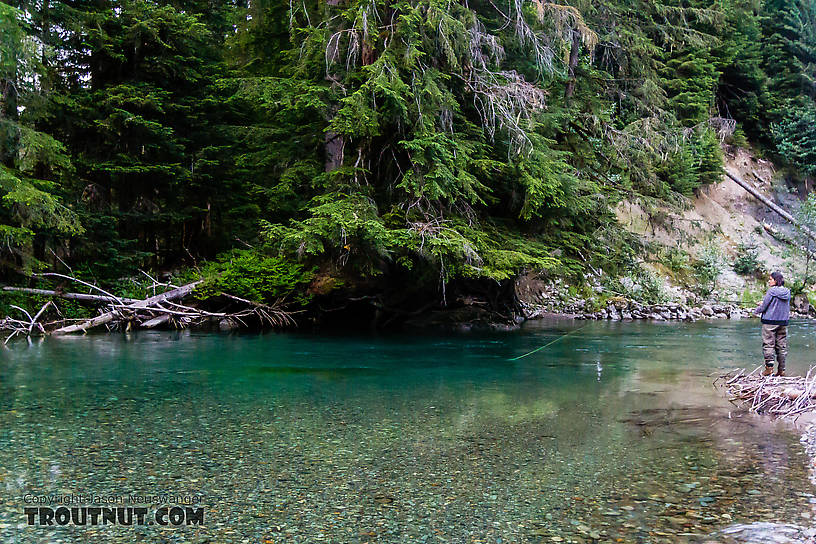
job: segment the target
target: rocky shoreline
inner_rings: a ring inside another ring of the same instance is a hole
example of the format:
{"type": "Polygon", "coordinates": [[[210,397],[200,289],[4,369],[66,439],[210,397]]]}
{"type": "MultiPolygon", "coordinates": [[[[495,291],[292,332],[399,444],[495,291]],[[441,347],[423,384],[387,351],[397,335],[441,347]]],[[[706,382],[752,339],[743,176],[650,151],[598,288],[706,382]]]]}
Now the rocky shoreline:
{"type": "MultiPolygon", "coordinates": [[[[673,301],[653,303],[647,302],[637,296],[610,293],[599,285],[595,286],[591,295],[577,296],[570,294],[570,287],[559,282],[546,283],[527,277],[517,281],[515,292],[523,319],[534,319],[557,316],[582,320],[600,320],[623,321],[643,320],[662,321],[689,321],[723,319],[733,320],[753,317],[754,303],[732,301],[737,296],[713,292],[709,301],[684,290],[671,293],[673,301]],[[733,299],[727,303],[722,299],[733,299]]],[[[816,318],[816,309],[804,295],[800,294],[793,298],[791,309],[791,318],[816,318]]]]}
{"type": "MultiPolygon", "coordinates": [[[[693,322],[699,320],[727,319],[734,320],[753,317],[753,307],[741,307],[735,304],[720,304],[714,303],[695,306],[679,303],[644,304],[636,301],[621,300],[610,303],[604,308],[594,311],[584,311],[585,304],[568,305],[559,311],[553,311],[548,308],[525,308],[525,318],[530,319],[556,315],[582,320],[597,320],[628,321],[639,320],[668,321],[672,320],[693,322]]],[[[816,313],[811,305],[808,311],[791,310],[791,318],[816,318],[816,313]]]]}
{"type": "MultiPolygon", "coordinates": [[[[754,318],[753,307],[742,307],[736,304],[705,303],[697,305],[670,302],[666,303],[646,304],[621,298],[610,299],[606,307],[592,311],[587,311],[587,301],[579,300],[566,303],[531,303],[520,300],[521,313],[511,318],[497,314],[481,307],[467,306],[454,309],[431,312],[406,321],[403,327],[420,330],[435,329],[454,333],[485,332],[507,332],[517,330],[525,321],[541,319],[601,320],[626,322],[642,320],[651,321],[675,321],[692,322],[700,320],[734,320],[754,318]]],[[[791,309],[791,318],[801,319],[816,318],[816,309],[809,305],[807,309],[791,309]]]]}

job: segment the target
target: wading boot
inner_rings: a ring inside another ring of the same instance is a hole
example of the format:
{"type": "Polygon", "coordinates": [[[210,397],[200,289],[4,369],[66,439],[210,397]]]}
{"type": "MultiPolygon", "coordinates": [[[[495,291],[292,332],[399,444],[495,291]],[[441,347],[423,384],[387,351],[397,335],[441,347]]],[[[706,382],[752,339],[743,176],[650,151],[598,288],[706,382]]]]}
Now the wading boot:
{"type": "Polygon", "coordinates": [[[784,377],[785,375],[785,371],[783,368],[782,370],[779,370],[773,375],[779,377],[784,377]]]}
{"type": "Polygon", "coordinates": [[[773,373],[773,368],[772,364],[771,366],[766,365],[764,368],[762,375],[765,376],[771,376],[773,373]]]}

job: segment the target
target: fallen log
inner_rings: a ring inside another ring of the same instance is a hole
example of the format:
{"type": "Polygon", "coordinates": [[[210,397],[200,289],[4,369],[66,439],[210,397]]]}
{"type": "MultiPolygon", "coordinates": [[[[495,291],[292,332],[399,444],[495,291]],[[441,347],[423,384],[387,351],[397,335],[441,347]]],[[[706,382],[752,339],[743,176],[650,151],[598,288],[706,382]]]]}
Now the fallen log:
{"type": "Polygon", "coordinates": [[[95,295],[80,293],[67,293],[51,290],[31,288],[4,286],[1,290],[9,292],[20,292],[33,295],[50,296],[61,298],[68,300],[74,300],[82,302],[117,303],[120,301],[126,304],[132,304],[137,302],[142,299],[121,298],[117,298],[104,295],[95,295]]]}
{"type": "Polygon", "coordinates": [[[725,175],[739,185],[767,207],[795,226],[801,229],[803,233],[812,240],[816,241],[816,234],[800,222],[789,213],[763,195],[757,190],[749,184],[726,170],[725,175]]]}
{"type": "Polygon", "coordinates": [[[57,329],[51,333],[54,335],[61,335],[87,331],[88,329],[109,323],[115,319],[120,314],[122,310],[133,310],[146,309],[165,301],[169,301],[181,299],[190,294],[200,284],[205,280],[198,280],[196,281],[151,297],[106,312],[92,319],[57,329]]]}
{"type": "Polygon", "coordinates": [[[170,320],[170,314],[163,314],[148,320],[144,322],[140,325],[140,328],[147,329],[155,328],[160,325],[164,324],[170,320]]]}
{"type": "MultiPolygon", "coordinates": [[[[74,280],[103,294],[65,293],[60,291],[19,287],[3,287],[7,291],[15,291],[36,295],[56,297],[105,305],[101,313],[93,318],[71,319],[64,318],[44,324],[38,322],[49,306],[62,316],[53,300],[42,306],[34,317],[23,308],[13,307],[26,315],[25,321],[8,317],[0,321],[0,330],[13,331],[7,341],[17,335],[30,336],[36,331],[57,336],[86,331],[103,325],[116,326],[128,331],[134,328],[151,329],[167,324],[183,328],[196,323],[211,322],[216,319],[226,320],[248,326],[244,319],[250,317],[265,325],[280,327],[297,325],[291,312],[285,309],[281,299],[270,305],[219,292],[210,298],[210,302],[229,299],[228,305],[218,312],[208,311],[195,305],[185,305],[183,299],[192,293],[204,280],[198,280],[143,299],[135,299],[119,297],[89,283],[61,274],[46,273],[39,275],[74,280]],[[233,311],[225,311],[231,307],[233,311]]],[[[170,284],[155,284],[154,287],[168,287],[170,284]]]]}

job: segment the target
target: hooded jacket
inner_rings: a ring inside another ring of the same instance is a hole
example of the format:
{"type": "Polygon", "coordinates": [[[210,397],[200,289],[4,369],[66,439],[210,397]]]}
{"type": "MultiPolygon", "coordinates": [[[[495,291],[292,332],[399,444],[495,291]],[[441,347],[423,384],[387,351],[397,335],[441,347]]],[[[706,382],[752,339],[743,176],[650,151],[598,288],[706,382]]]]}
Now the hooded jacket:
{"type": "Polygon", "coordinates": [[[769,288],[762,302],[754,311],[755,314],[761,314],[761,322],[764,324],[777,325],[788,325],[790,310],[791,291],[787,288],[782,286],[774,286],[769,288]]]}

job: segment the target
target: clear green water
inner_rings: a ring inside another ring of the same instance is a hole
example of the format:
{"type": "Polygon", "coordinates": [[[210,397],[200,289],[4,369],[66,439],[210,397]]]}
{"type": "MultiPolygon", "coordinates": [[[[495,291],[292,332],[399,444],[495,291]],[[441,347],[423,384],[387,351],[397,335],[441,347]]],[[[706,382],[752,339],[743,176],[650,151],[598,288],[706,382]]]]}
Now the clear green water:
{"type": "MultiPolygon", "coordinates": [[[[17,342],[0,353],[0,542],[450,542],[696,542],[717,529],[739,522],[780,521],[809,525],[812,511],[806,459],[794,427],[736,411],[710,384],[723,368],[756,366],[760,357],[757,321],[683,324],[593,323],[532,356],[508,361],[584,324],[556,321],[531,323],[518,333],[456,336],[410,335],[369,336],[286,334],[244,335],[149,333],[62,338],[33,343],[17,342]],[[202,496],[206,514],[204,527],[27,527],[23,497],[27,494],[193,494],[202,496]]],[[[811,361],[814,327],[810,322],[791,325],[790,372],[803,372],[811,361]]]]}

